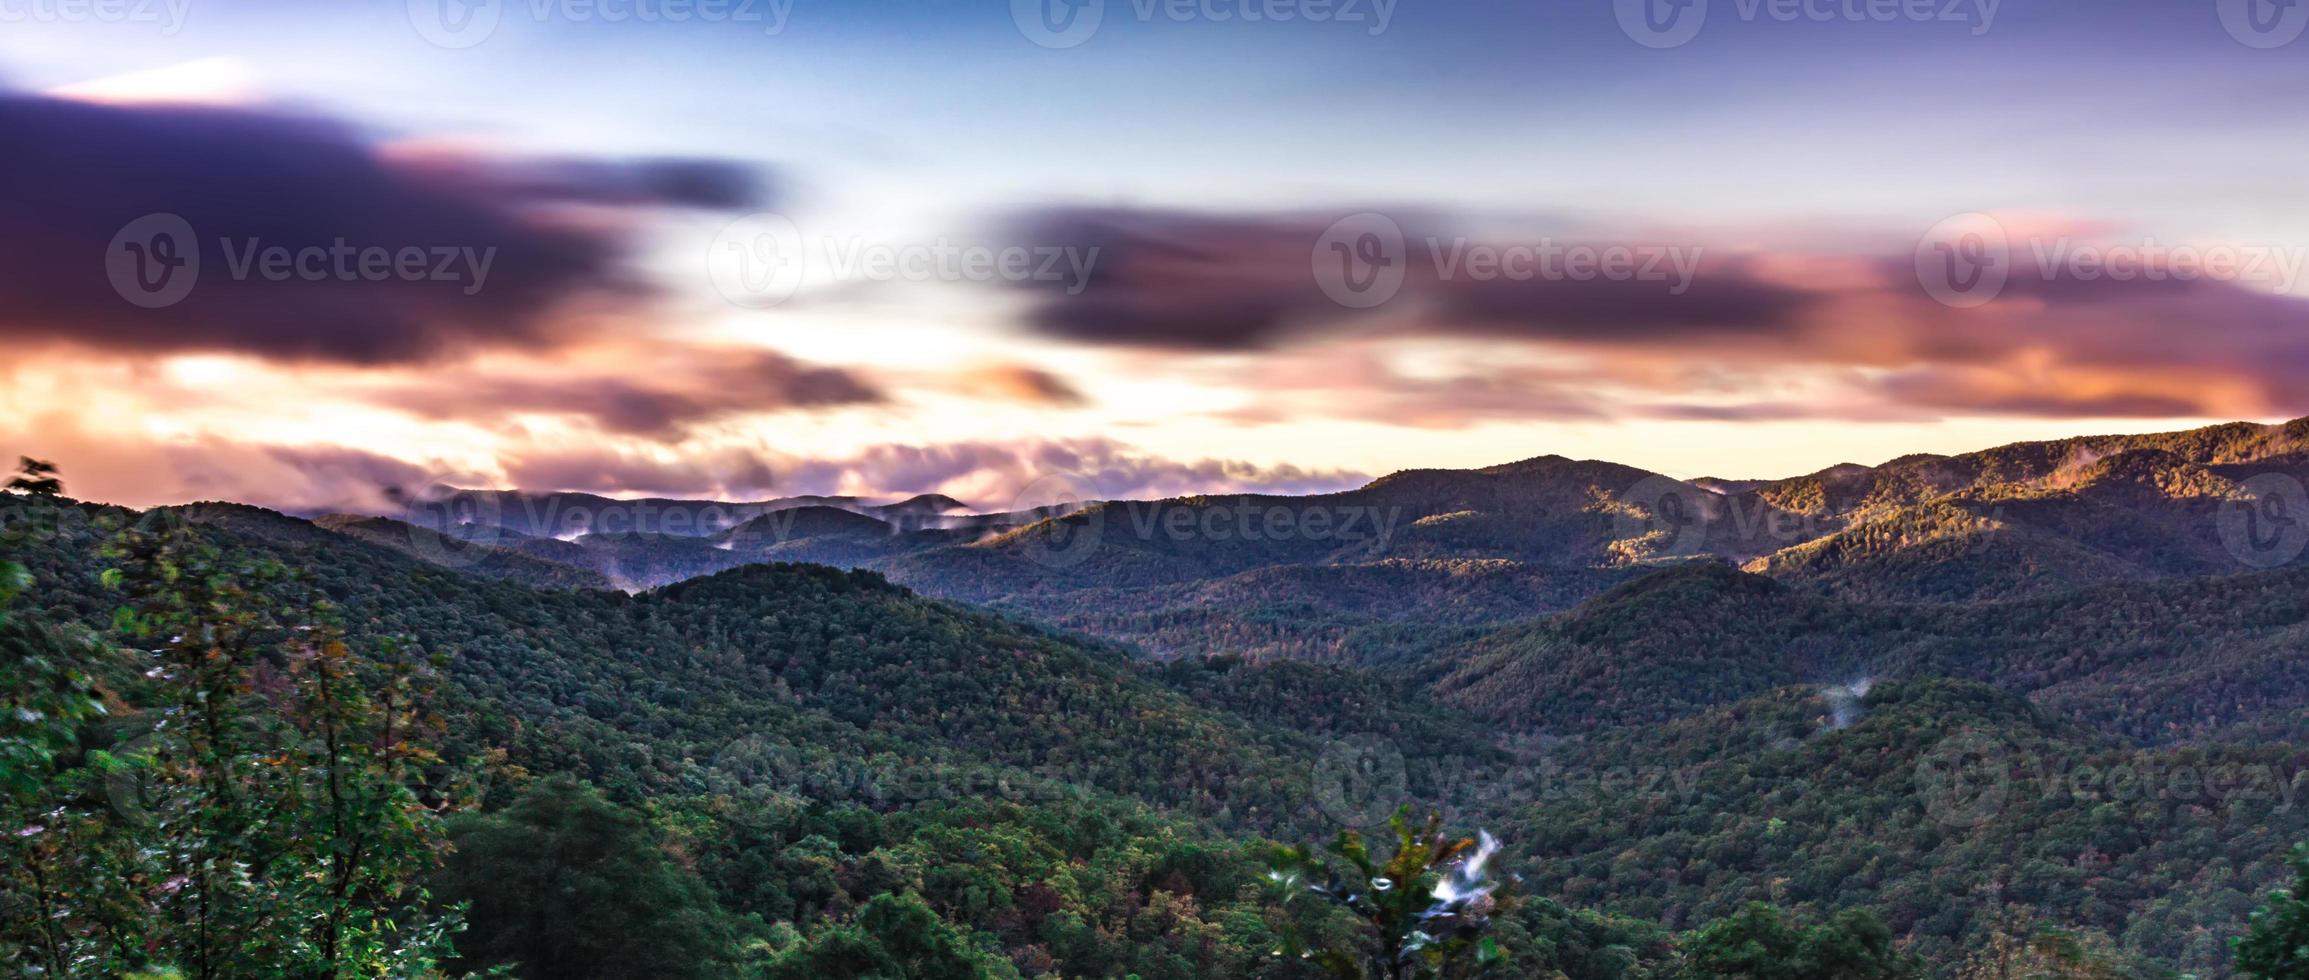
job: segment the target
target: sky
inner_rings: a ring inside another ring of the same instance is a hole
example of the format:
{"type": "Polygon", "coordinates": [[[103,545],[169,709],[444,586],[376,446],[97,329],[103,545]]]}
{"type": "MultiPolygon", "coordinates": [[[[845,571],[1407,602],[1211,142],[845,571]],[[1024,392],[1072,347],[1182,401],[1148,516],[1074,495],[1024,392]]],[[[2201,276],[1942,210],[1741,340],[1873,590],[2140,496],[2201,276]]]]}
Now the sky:
{"type": "Polygon", "coordinates": [[[267,0],[0,0],[0,448],[60,462],[74,495],[135,505],[226,498],[297,510],[376,510],[392,489],[431,483],[717,497],[944,492],[989,510],[1068,496],[1331,490],[1406,468],[1486,466],[1544,454],[1610,459],[1681,477],[1756,478],[2032,439],[2309,415],[2309,194],[2301,193],[2309,8],[2252,0],[1558,0],[1549,3],[1394,0],[425,0],[315,4],[267,0]]]}

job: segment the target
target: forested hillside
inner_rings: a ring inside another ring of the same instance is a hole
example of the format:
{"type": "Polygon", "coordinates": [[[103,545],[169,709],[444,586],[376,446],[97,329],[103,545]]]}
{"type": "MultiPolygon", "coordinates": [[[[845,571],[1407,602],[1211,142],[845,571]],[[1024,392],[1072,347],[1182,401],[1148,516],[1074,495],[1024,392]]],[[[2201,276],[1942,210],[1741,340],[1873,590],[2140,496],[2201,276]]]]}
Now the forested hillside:
{"type": "MultiPolygon", "coordinates": [[[[1807,499],[1804,481],[1729,488],[1850,523],[1793,549],[1709,549],[1594,482],[1644,474],[1543,459],[1469,474],[1412,473],[1342,497],[1106,504],[1001,530],[920,528],[894,536],[858,503],[796,505],[700,534],[587,532],[572,538],[339,517],[315,521],[222,502],[138,512],[28,492],[0,496],[10,559],[25,571],[8,614],[20,664],[65,664],[100,711],[38,729],[45,777],[14,789],[16,891],[67,910],[84,894],[167,917],[184,880],[255,896],[292,849],[236,885],[169,870],[219,842],[145,846],[118,794],[168,802],[207,772],[166,757],[172,705],[234,704],[245,747],[247,772],[300,765],[332,723],[303,686],[327,662],[354,686],[426,684],[347,717],[388,719],[373,778],[410,827],[390,871],[331,900],[355,921],[430,932],[398,963],[517,964],[520,975],[1305,977],[1408,942],[1438,963],[1579,978],[1752,976],[1760,955],[1802,976],[1996,976],[2017,957],[2094,975],[2227,974],[2267,890],[2287,882],[2286,848],[2307,838],[2309,569],[2224,568],[2219,535],[2244,484],[2161,443],[2062,469],[2046,447],[1965,463],[1954,472],[2040,473],[2028,488],[1831,473],[1870,486],[1859,508],[1807,499]],[[1498,838],[1501,879],[1448,912],[1466,943],[1423,946],[1370,894],[1305,889],[1313,869],[1433,859],[1401,873],[1454,882],[1473,860],[1440,829],[1382,829],[1400,807],[1498,838]],[[886,559],[893,574],[968,567],[991,610],[923,596],[872,571],[742,561],[749,553],[810,552],[886,559]],[[1134,532],[1292,506],[1323,509],[1325,531],[1249,541],[1134,532]],[[1382,851],[1275,851],[1343,829],[1373,831],[1382,851]],[[643,566],[681,580],[636,592],[602,587],[643,566]],[[1362,541],[1331,533],[1368,519],[1362,541]]],[[[143,965],[223,954],[202,938],[169,938],[141,953],[106,932],[108,912],[79,911],[28,933],[51,963],[143,965]]],[[[237,931],[302,935],[294,888],[237,931]]],[[[349,825],[322,809],[306,836],[323,843],[349,825]]],[[[11,929],[49,914],[11,898],[11,929]]]]}

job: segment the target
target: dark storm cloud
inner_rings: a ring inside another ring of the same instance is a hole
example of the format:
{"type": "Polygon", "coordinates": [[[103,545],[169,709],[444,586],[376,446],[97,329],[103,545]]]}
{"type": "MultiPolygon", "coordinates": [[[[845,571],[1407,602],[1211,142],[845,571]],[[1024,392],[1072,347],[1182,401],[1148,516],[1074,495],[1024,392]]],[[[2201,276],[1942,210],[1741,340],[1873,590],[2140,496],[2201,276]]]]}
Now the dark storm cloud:
{"type": "MultiPolygon", "coordinates": [[[[1080,291],[1039,290],[1025,318],[1031,330],[1069,341],[1162,351],[1215,352],[1309,350],[1347,338],[1476,340],[1575,350],[1605,378],[1655,377],[1661,391],[1681,382],[1656,368],[1663,358],[1708,366],[1731,379],[1790,369],[1846,372],[1850,391],[1881,402],[1878,414],[1950,412],[2058,417],[2267,415],[2309,412],[2309,302],[2267,288],[2279,278],[2183,277],[2169,261],[2156,275],[2115,276],[2039,264],[2057,239],[2013,239],[2003,290],[1984,306],[1962,307],[1938,303],[1920,284],[1913,235],[1844,236],[1809,247],[1715,247],[1699,236],[1680,243],[1630,236],[1617,244],[1637,255],[1668,253],[1652,276],[1476,274],[1465,264],[1473,249],[1516,245],[1512,235],[1455,232],[1448,223],[1400,214],[1402,286],[1377,309],[1350,308],[1327,297],[1316,281],[1317,242],[1346,213],[1223,214],[1161,210],[1051,208],[1017,216],[1011,233],[1042,243],[1101,248],[1094,274],[1080,291]]],[[[1662,400],[1654,406],[1664,417],[1796,417],[1804,403],[1701,405],[1662,400]]],[[[1513,413],[1521,398],[1504,377],[1497,411],[1408,411],[1441,427],[1513,413]]],[[[1340,387],[1348,415],[1397,398],[1428,405],[1423,393],[1385,384],[1361,392],[1340,387]]],[[[1522,241],[1611,249],[1611,237],[1586,230],[1522,241]]],[[[1544,396],[1534,416],[1558,417],[1584,410],[1544,396]]],[[[1838,398],[1820,403],[1818,414],[1850,415],[1866,407],[1838,398]]],[[[2079,224],[2078,239],[2108,232],[2079,224]]],[[[1750,241],[1762,236],[1718,233],[1720,239],[1750,241]]],[[[2287,272],[2282,255],[2266,268],[2287,272]]]]}
{"type": "Polygon", "coordinates": [[[0,166],[0,340],[18,345],[61,342],[133,352],[221,351],[280,359],[376,365],[425,361],[469,348],[547,343],[561,332],[555,310],[575,295],[637,293],[643,288],[622,266],[631,222],[567,214],[575,206],[737,206],[754,197],[748,172],[713,161],[523,161],[394,154],[353,128],[330,120],[263,109],[105,104],[0,93],[0,129],[9,143],[0,166]],[[201,266],[191,291],[175,304],[147,310],[123,298],[106,268],[114,237],[140,217],[175,214],[190,228],[201,266]],[[233,266],[258,250],[328,248],[339,245],[397,256],[421,249],[423,274],[413,282],[397,272],[340,274],[333,264],[315,282],[292,276],[280,282],[233,266]]]}
{"type": "Polygon", "coordinates": [[[1301,320],[1334,318],[1343,311],[1325,297],[1308,274],[1308,254],[1328,220],[1244,217],[1153,210],[1053,209],[1018,215],[1005,227],[1005,236],[1040,247],[1061,247],[1098,256],[1084,284],[1032,283],[1043,299],[1028,313],[1028,325],[1047,335],[1080,342],[1196,350],[1244,350],[1268,346],[1301,320]]]}
{"type": "MultiPolygon", "coordinates": [[[[1368,315],[1328,297],[1316,281],[1317,243],[1349,211],[1251,216],[1182,211],[1060,208],[1015,216],[1007,233],[1024,242],[1098,251],[1092,274],[1080,290],[1039,287],[1041,301],[1028,313],[1028,325],[1049,335],[1090,343],[1211,351],[1261,349],[1323,335],[1368,315]]],[[[1810,301],[1804,290],[1753,278],[1735,257],[1709,259],[1684,282],[1662,243],[1640,246],[1660,253],[1641,278],[1476,276],[1463,264],[1483,241],[1451,232],[1446,223],[1423,213],[1396,211],[1396,226],[1403,230],[1404,302],[1431,304],[1418,331],[1467,336],[1672,341],[1684,336],[1726,332],[1780,332],[1810,301]]],[[[1689,261],[1704,261],[1704,249],[1690,248],[1689,261]]]]}

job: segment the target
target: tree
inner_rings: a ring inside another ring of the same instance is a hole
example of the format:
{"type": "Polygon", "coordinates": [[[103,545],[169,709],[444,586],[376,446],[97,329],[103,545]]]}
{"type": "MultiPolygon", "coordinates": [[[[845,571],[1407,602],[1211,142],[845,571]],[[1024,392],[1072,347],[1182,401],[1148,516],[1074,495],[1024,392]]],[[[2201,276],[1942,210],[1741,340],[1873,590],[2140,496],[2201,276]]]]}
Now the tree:
{"type": "Polygon", "coordinates": [[[1687,935],[1681,946],[1689,973],[1701,977],[1741,978],[1745,980],[1892,980],[1923,975],[1920,963],[1894,948],[1892,932],[1873,913],[1851,909],[1822,924],[1807,926],[1791,914],[1762,903],[1752,903],[1734,915],[1687,935]]]}
{"type": "MultiPolygon", "coordinates": [[[[128,599],[116,616],[117,632],[141,650],[122,650],[13,615],[4,608],[31,580],[15,562],[0,562],[0,860],[0,960],[49,976],[432,976],[455,916],[427,916],[416,882],[433,864],[442,841],[433,813],[409,788],[436,759],[425,742],[437,733],[426,711],[433,672],[389,646],[380,655],[356,656],[325,604],[297,601],[294,579],[273,563],[231,558],[186,527],[165,523],[122,530],[108,551],[118,562],[103,578],[128,599]]],[[[51,465],[27,459],[0,506],[43,508],[53,520],[62,488],[51,465]]]]}
{"type": "Polygon", "coordinates": [[[123,974],[144,962],[140,938],[153,926],[151,910],[138,888],[147,879],[137,846],[105,798],[106,776],[125,764],[97,744],[95,727],[110,715],[98,677],[113,653],[87,637],[74,637],[10,613],[9,605],[32,585],[30,575],[16,562],[0,562],[0,882],[0,963],[51,976],[123,974]]]}
{"type": "Polygon", "coordinates": [[[1347,869],[1343,875],[1328,860],[1302,848],[1279,848],[1274,859],[1274,878],[1292,891],[1286,899],[1307,893],[1352,913],[1362,925],[1353,943],[1306,950],[1337,976],[1359,978],[1461,977],[1479,975],[1505,962],[1506,956],[1490,933],[1490,917],[1505,904],[1505,896],[1494,896],[1498,885],[1487,880],[1486,866],[1499,846],[1490,836],[1452,839],[1443,834],[1441,815],[1432,815],[1422,827],[1411,824],[1407,807],[1391,819],[1397,847],[1384,864],[1372,858],[1359,831],[1341,831],[1330,851],[1347,869]]]}
{"type": "Polygon", "coordinates": [[[2309,844],[2304,844],[2292,852],[2288,862],[2297,875],[2291,892],[2278,891],[2271,893],[2267,905],[2252,914],[2252,929],[2247,936],[2233,941],[2238,971],[2246,975],[2267,980],[2302,980],[2309,977],[2309,844]]]}
{"type": "Polygon", "coordinates": [[[1990,927],[1995,930],[1987,945],[1968,958],[1956,973],[1958,980],[2116,980],[2149,974],[2137,964],[2129,963],[2104,936],[2081,936],[2069,931],[2037,923],[2025,909],[2009,909],[1990,927]]]}
{"type": "Polygon", "coordinates": [[[436,864],[444,839],[436,813],[410,790],[424,767],[440,761],[424,742],[438,733],[425,710],[432,698],[433,666],[406,658],[392,642],[367,657],[354,654],[328,605],[303,598],[298,578],[277,562],[241,557],[211,544],[184,524],[124,529],[108,550],[118,563],[104,577],[129,600],[115,617],[120,633],[153,650],[146,732],[151,824],[136,831],[157,856],[163,878],[153,900],[171,928],[158,931],[154,945],[196,979],[261,973],[303,976],[428,975],[448,949],[456,914],[427,914],[420,881],[436,864]]]}
{"type": "Polygon", "coordinates": [[[578,781],[564,777],[534,783],[502,813],[462,816],[451,823],[455,850],[436,889],[444,900],[469,903],[469,931],[460,942],[461,965],[469,970],[515,963],[520,976],[561,978],[718,977],[731,973],[736,941],[716,903],[697,876],[672,861],[648,823],[578,781]]]}
{"type": "Polygon", "coordinates": [[[54,498],[60,496],[63,488],[55,463],[20,456],[19,473],[7,482],[5,489],[39,498],[54,498]]]}
{"type": "Polygon", "coordinates": [[[821,928],[802,943],[778,955],[767,971],[768,980],[834,980],[838,978],[903,977],[918,980],[988,980],[1019,975],[1011,963],[973,948],[961,931],[938,916],[916,893],[884,894],[869,900],[849,923],[821,928]]]}

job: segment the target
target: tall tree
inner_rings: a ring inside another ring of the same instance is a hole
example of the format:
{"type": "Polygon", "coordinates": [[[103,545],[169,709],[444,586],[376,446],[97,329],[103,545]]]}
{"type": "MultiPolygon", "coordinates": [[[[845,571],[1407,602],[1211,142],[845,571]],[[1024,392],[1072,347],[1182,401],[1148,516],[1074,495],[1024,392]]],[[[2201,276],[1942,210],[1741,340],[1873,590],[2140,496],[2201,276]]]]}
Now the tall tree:
{"type": "MultiPolygon", "coordinates": [[[[103,578],[127,599],[114,624],[137,651],[121,651],[8,614],[0,620],[0,796],[5,796],[7,897],[0,900],[6,957],[54,977],[174,970],[190,977],[434,975],[456,917],[429,914],[418,886],[445,842],[434,813],[410,788],[436,759],[425,746],[432,668],[390,647],[367,657],[350,648],[326,604],[301,599],[294,578],[276,563],[239,559],[207,543],[193,529],[164,520],[122,530],[109,550],[117,564],[103,578]]],[[[53,466],[27,460],[5,507],[53,507],[62,490],[53,466]]],[[[30,583],[21,567],[0,562],[0,607],[30,583]]]]}
{"type": "Polygon", "coordinates": [[[1509,902],[1488,875],[1487,866],[1499,846],[1487,833],[1471,839],[1444,834],[1440,814],[1420,824],[1412,823],[1408,806],[1391,818],[1395,849],[1383,860],[1372,855],[1359,830],[1341,831],[1326,857],[1304,848],[1282,848],[1275,853],[1273,877],[1291,891],[1286,901],[1305,893],[1352,914],[1361,927],[1344,943],[1308,943],[1304,951],[1338,977],[1396,980],[1481,976],[1505,964],[1507,957],[1491,933],[1491,917],[1509,902]]]}
{"type": "Polygon", "coordinates": [[[2253,914],[2251,933],[2233,942],[2237,966],[2240,973],[2265,980],[2302,980],[2309,977],[2309,844],[2304,844],[2292,852],[2288,862],[2297,875],[2292,890],[2272,892],[2267,905],[2253,914]]]}
{"type": "Polygon", "coordinates": [[[71,636],[10,612],[14,599],[31,585],[30,576],[15,562],[0,562],[0,882],[0,963],[54,977],[124,973],[142,963],[141,939],[153,926],[151,910],[140,891],[148,879],[140,851],[107,799],[108,777],[127,765],[101,746],[100,724],[110,715],[98,677],[112,653],[90,638],[71,636]]]}
{"type": "Polygon", "coordinates": [[[445,899],[469,903],[470,933],[460,942],[463,966],[477,968],[514,964],[520,976],[544,978],[717,977],[729,975],[736,944],[725,918],[698,877],[670,859],[649,823],[573,779],[555,778],[533,784],[503,813],[461,816],[451,824],[457,850],[441,876],[439,891],[445,899]]]}
{"type": "Polygon", "coordinates": [[[1845,911],[1824,923],[1807,925],[1792,914],[1762,903],[1752,903],[1737,913],[1686,936],[1681,945],[1689,973],[1697,977],[1739,978],[1743,980],[1894,980],[1922,976],[1922,964],[1896,949],[1892,932],[1874,914],[1860,910],[1845,911]]]}

